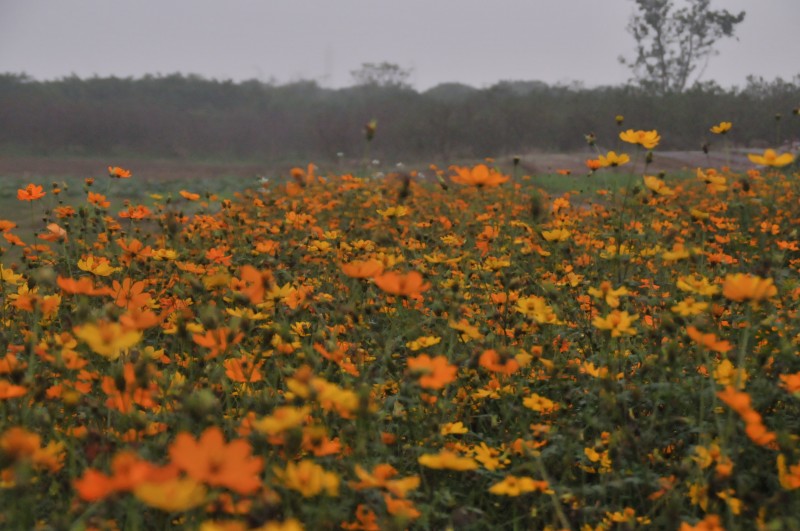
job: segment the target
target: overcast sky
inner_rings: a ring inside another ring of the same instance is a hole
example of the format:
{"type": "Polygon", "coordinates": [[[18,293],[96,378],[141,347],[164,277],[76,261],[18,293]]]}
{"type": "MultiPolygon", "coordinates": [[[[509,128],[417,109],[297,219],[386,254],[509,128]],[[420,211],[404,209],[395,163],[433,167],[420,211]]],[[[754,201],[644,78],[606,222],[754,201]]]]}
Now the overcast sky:
{"type": "MultiPolygon", "coordinates": [[[[350,72],[366,62],[388,61],[413,70],[411,83],[421,91],[442,82],[463,82],[480,88],[502,80],[540,80],[549,83],[579,81],[589,86],[625,83],[630,72],[616,60],[621,55],[631,56],[634,42],[625,29],[635,5],[631,0],[113,0],[0,0],[0,72],[26,73],[40,80],[71,75],[137,77],[147,74],[196,73],[210,78],[239,80],[252,79],[282,83],[302,79],[315,79],[325,86],[339,87],[351,84],[350,72]]],[[[714,0],[711,7],[748,12],[744,22],[738,28],[738,41],[730,39],[719,44],[720,55],[711,59],[703,79],[714,80],[724,86],[743,85],[747,75],[789,79],[800,73],[800,43],[796,34],[800,20],[800,0],[714,0]]]]}

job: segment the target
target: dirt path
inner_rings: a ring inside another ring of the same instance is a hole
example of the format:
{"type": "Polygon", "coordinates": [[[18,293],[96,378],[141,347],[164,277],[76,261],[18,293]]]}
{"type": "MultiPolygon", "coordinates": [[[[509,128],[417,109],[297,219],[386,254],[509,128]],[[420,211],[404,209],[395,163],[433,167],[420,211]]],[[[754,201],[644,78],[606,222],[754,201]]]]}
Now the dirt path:
{"type": "MultiPolygon", "coordinates": [[[[204,180],[235,177],[251,181],[260,176],[274,176],[288,173],[289,167],[284,164],[224,163],[208,163],[192,161],[127,160],[123,159],[31,157],[0,157],[0,176],[27,178],[33,180],[51,179],[69,177],[104,177],[109,163],[132,169],[137,179],[144,181],[184,180],[189,179],[204,180]]],[[[653,173],[692,170],[698,167],[718,167],[729,165],[735,171],[740,171],[753,167],[743,150],[736,150],[727,155],[723,153],[704,154],[700,151],[656,151],[650,169],[653,173]]],[[[596,155],[589,151],[580,153],[534,153],[521,156],[521,166],[531,174],[554,173],[558,170],[568,170],[577,175],[586,172],[585,160],[596,155]]],[[[502,159],[503,165],[510,164],[510,160],[502,159]]],[[[321,167],[322,173],[326,173],[330,168],[321,167]]],[[[427,168],[426,164],[419,164],[420,168],[427,168]]]]}

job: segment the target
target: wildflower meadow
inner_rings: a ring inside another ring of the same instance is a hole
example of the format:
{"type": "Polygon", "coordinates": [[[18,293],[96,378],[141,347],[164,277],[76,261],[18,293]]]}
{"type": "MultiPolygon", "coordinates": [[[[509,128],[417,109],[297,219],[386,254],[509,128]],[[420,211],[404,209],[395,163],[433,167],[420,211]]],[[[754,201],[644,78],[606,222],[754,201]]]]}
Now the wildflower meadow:
{"type": "MultiPolygon", "coordinates": [[[[800,237],[800,178],[793,154],[771,149],[750,156],[750,168],[702,167],[664,176],[650,170],[662,137],[657,131],[621,129],[615,148],[586,161],[586,175],[565,175],[576,191],[553,193],[515,163],[502,167],[493,160],[375,177],[368,171],[330,171],[310,165],[225,198],[201,189],[154,195],[113,208],[111,203],[137,186],[137,169],[112,166],[69,190],[34,181],[17,190],[17,207],[0,215],[2,233],[0,391],[0,529],[400,530],[405,529],[687,530],[800,529],[800,237]]],[[[735,134],[736,124],[722,122],[710,130],[715,135],[735,134]]]]}

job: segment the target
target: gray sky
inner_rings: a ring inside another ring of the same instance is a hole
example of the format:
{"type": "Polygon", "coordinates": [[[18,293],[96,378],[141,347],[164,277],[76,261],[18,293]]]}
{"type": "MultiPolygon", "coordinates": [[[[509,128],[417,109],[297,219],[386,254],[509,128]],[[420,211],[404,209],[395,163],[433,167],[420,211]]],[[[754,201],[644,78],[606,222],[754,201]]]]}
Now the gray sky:
{"type": "MultiPolygon", "coordinates": [[[[618,55],[631,55],[634,41],[625,29],[635,4],[630,0],[137,0],[0,0],[0,72],[25,72],[40,80],[71,75],[137,77],[147,74],[194,73],[216,79],[259,79],[281,83],[301,79],[315,79],[325,86],[338,87],[351,84],[350,72],[365,62],[390,62],[413,69],[412,84],[422,90],[443,82],[457,81],[481,88],[501,80],[540,80],[550,83],[580,81],[589,86],[623,83],[629,76],[628,70],[617,62],[618,55]]],[[[797,25],[800,20],[800,0],[715,0],[711,7],[748,12],[744,22],[738,28],[738,41],[728,39],[718,45],[720,55],[712,58],[703,78],[715,80],[723,86],[743,85],[747,74],[788,79],[800,73],[800,44],[797,39],[797,25]]]]}

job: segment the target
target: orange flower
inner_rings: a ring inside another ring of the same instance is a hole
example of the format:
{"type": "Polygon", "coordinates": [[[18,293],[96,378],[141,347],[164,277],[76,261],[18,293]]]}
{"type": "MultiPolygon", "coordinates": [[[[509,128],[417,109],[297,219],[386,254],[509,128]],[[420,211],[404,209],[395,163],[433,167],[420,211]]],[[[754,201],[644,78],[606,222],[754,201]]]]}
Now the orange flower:
{"type": "Polygon", "coordinates": [[[422,515],[414,506],[413,502],[408,500],[395,498],[389,494],[384,493],[383,497],[387,508],[387,512],[393,516],[407,520],[412,520],[417,518],[422,515]]]}
{"type": "Polygon", "coordinates": [[[125,218],[134,220],[147,219],[152,215],[152,211],[147,207],[143,205],[136,205],[134,206],[130,206],[125,210],[119,212],[118,214],[120,218],[125,218]]]}
{"type": "Polygon", "coordinates": [[[261,366],[265,363],[263,360],[255,364],[245,356],[238,359],[230,358],[225,360],[223,364],[226,369],[226,375],[233,381],[243,383],[249,383],[261,381],[263,377],[260,371],[261,366]]]}
{"type": "Polygon", "coordinates": [[[133,174],[128,170],[126,170],[120,167],[114,166],[116,167],[109,166],[108,168],[109,176],[113,178],[130,178],[133,174]]]}
{"type": "Polygon", "coordinates": [[[445,356],[437,356],[433,358],[425,354],[412,358],[408,358],[407,363],[409,370],[415,373],[422,374],[419,381],[421,387],[429,389],[441,389],[456,379],[457,367],[450,364],[445,356]]]}
{"type": "Polygon", "coordinates": [[[7,220],[0,219],[0,232],[5,232],[12,229],[17,227],[17,224],[11,221],[7,220]]]}
{"type": "Polygon", "coordinates": [[[711,514],[706,516],[703,520],[694,525],[689,524],[685,522],[682,523],[678,531],[725,531],[720,518],[718,515],[711,514]]]}
{"type": "Polygon", "coordinates": [[[585,164],[590,171],[592,173],[603,167],[603,163],[598,159],[586,159],[585,164]]]}
{"type": "Polygon", "coordinates": [[[412,271],[406,274],[402,274],[395,272],[390,272],[374,277],[374,281],[380,289],[389,294],[409,297],[418,295],[427,290],[431,287],[429,283],[425,283],[421,274],[415,271],[412,271]]]}
{"type": "Polygon", "coordinates": [[[112,291],[107,287],[96,288],[91,277],[82,277],[78,279],[58,276],[57,281],[58,286],[66,293],[73,294],[82,294],[92,296],[111,295],[112,291]]]}
{"type": "Polygon", "coordinates": [[[240,282],[243,286],[236,288],[243,294],[249,298],[252,304],[259,304],[263,302],[266,294],[270,289],[274,282],[274,278],[272,274],[269,270],[260,271],[251,265],[243,265],[240,274],[241,279],[240,282]]]}
{"type": "Polygon", "coordinates": [[[143,483],[149,481],[162,481],[177,477],[178,470],[172,466],[158,467],[141,458],[133,452],[123,451],[116,454],[111,462],[112,475],[110,476],[91,468],[87,469],[79,479],[75,480],[73,484],[78,493],[79,497],[85,501],[94,502],[105,498],[117,492],[128,492],[133,490],[143,483]]]}
{"type": "Polygon", "coordinates": [[[211,359],[225,352],[231,346],[235,345],[244,337],[244,333],[240,332],[234,336],[228,328],[223,327],[218,329],[205,331],[205,334],[193,334],[193,341],[200,346],[210,349],[210,353],[206,355],[206,359],[211,359]]]}
{"type": "Polygon", "coordinates": [[[47,232],[39,235],[39,238],[48,241],[53,242],[63,240],[67,241],[67,234],[66,230],[55,223],[51,223],[47,225],[47,232]]]}
{"type": "Polygon", "coordinates": [[[3,400],[23,396],[28,392],[26,387],[13,384],[9,380],[2,379],[0,382],[0,400],[3,400]]]}
{"type": "Polygon", "coordinates": [[[723,296],[731,300],[739,302],[750,301],[761,301],[777,295],[777,290],[771,278],[762,278],[754,275],[737,273],[727,275],[723,284],[723,296]]]}
{"type": "Polygon", "coordinates": [[[472,168],[452,166],[449,168],[457,174],[450,179],[459,184],[478,187],[495,187],[509,180],[510,177],[488,167],[484,164],[478,164],[472,168]]]}
{"type": "Polygon", "coordinates": [[[727,340],[719,340],[714,333],[704,334],[702,333],[693,326],[687,327],[687,332],[691,339],[705,348],[712,351],[723,353],[730,351],[733,347],[727,340]]]}
{"type": "Polygon", "coordinates": [[[92,204],[100,208],[108,208],[110,205],[110,201],[108,201],[105,195],[98,193],[93,192],[89,191],[88,194],[87,201],[92,204]]]}
{"type": "Polygon", "coordinates": [[[263,467],[263,458],[250,456],[252,449],[249,442],[243,439],[237,439],[226,444],[221,430],[215,425],[205,430],[197,441],[190,433],[180,433],[169,447],[169,452],[172,463],[185,472],[189,477],[212,486],[224,487],[243,495],[252,494],[261,487],[260,473],[263,467]]]}
{"type": "Polygon", "coordinates": [[[361,279],[366,278],[372,278],[382,274],[384,269],[384,265],[381,261],[374,259],[364,261],[356,260],[341,265],[341,269],[348,277],[361,279]]]}
{"type": "Polygon", "coordinates": [[[210,262],[227,266],[230,266],[232,258],[232,254],[225,254],[230,250],[225,246],[220,246],[209,249],[205,254],[205,258],[210,261],[210,262]]]}
{"type": "Polygon", "coordinates": [[[18,189],[17,194],[18,200],[27,201],[33,201],[41,198],[46,195],[41,185],[28,184],[24,189],[18,189]]]}
{"type": "Polygon", "coordinates": [[[350,482],[350,487],[356,490],[360,490],[372,488],[384,488],[396,497],[405,498],[408,492],[417,489],[420,483],[420,476],[413,476],[397,479],[391,479],[399,473],[394,467],[389,464],[380,464],[376,465],[371,474],[359,465],[355,464],[355,472],[360,481],[358,482],[350,482]]]}
{"type": "Polygon", "coordinates": [[[752,411],[750,397],[747,393],[738,391],[732,386],[727,386],[724,390],[717,393],[718,398],[725,403],[741,416],[750,411],[752,411]]]}
{"type": "Polygon", "coordinates": [[[185,190],[180,190],[179,193],[181,196],[190,201],[197,201],[200,197],[200,195],[196,193],[192,193],[185,190]]]}
{"type": "Polygon", "coordinates": [[[792,374],[782,374],[778,376],[781,381],[782,386],[787,392],[795,394],[800,393],[800,372],[792,374]]]}
{"type": "Polygon", "coordinates": [[[503,363],[501,363],[501,358],[499,353],[492,349],[488,349],[482,353],[479,359],[479,365],[490,371],[508,375],[512,374],[518,370],[520,366],[517,360],[513,358],[508,359],[503,363]]]}
{"type": "Polygon", "coordinates": [[[382,527],[378,526],[376,514],[366,506],[362,504],[359,504],[356,509],[356,522],[343,522],[339,525],[342,529],[352,531],[380,531],[382,527]]]}
{"type": "Polygon", "coordinates": [[[152,296],[149,292],[145,291],[146,285],[146,281],[134,281],[129,278],[124,278],[121,284],[117,279],[113,281],[111,290],[114,297],[114,303],[121,308],[135,308],[140,309],[146,306],[150,303],[152,296]]]}
{"type": "Polygon", "coordinates": [[[777,458],[777,465],[780,485],[787,490],[794,490],[800,488],[800,463],[786,467],[786,458],[783,454],[779,454],[777,458]]]}

